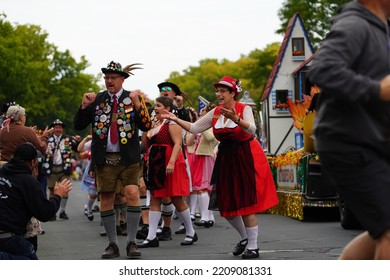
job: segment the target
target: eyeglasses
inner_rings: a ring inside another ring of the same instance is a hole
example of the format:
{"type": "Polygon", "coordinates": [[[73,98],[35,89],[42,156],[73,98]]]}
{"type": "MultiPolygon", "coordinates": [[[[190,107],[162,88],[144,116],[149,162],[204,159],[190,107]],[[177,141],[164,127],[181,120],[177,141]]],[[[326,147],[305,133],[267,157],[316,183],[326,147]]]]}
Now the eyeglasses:
{"type": "Polygon", "coordinates": [[[220,89],[216,89],[215,94],[222,93],[222,94],[226,92],[230,92],[228,91],[230,90],[222,88],[220,89]]]}
{"type": "Polygon", "coordinates": [[[116,75],[118,76],[105,76],[104,79],[107,80],[114,80],[122,76],[120,75],[116,75]]]}
{"type": "Polygon", "coordinates": [[[162,87],[160,90],[161,92],[172,91],[172,88],[170,87],[162,87]]]}

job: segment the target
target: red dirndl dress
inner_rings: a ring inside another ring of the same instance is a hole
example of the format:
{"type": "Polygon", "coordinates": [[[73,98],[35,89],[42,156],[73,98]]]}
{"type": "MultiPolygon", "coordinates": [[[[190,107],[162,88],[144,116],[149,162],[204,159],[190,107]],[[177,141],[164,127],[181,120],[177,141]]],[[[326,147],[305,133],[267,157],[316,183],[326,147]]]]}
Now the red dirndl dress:
{"type": "MultiPolygon", "coordinates": [[[[174,172],[165,176],[159,176],[159,178],[152,178],[159,181],[162,177],[166,178],[160,183],[164,186],[159,189],[155,189],[151,188],[152,195],[155,197],[187,196],[189,195],[190,186],[188,174],[186,169],[186,165],[183,154],[181,148],[177,160],[175,161],[174,172]]],[[[170,136],[169,131],[169,121],[165,121],[161,126],[158,132],[150,138],[152,144],[149,150],[149,169],[153,169],[155,162],[151,156],[153,153],[153,149],[158,149],[161,151],[165,151],[163,155],[159,155],[164,159],[163,168],[165,173],[165,168],[169,162],[172,152],[174,144],[170,136]]]]}
{"type": "MultiPolygon", "coordinates": [[[[214,135],[220,142],[212,178],[211,183],[215,185],[217,207],[222,217],[242,216],[259,213],[264,211],[276,205],[278,202],[277,194],[270,167],[262,148],[258,140],[254,139],[252,135],[246,133],[238,126],[231,128],[215,128],[215,125],[220,117],[220,105],[215,109],[215,113],[212,122],[214,135]]],[[[236,101],[235,109],[237,114],[242,117],[244,109],[246,105],[236,101]]]]}

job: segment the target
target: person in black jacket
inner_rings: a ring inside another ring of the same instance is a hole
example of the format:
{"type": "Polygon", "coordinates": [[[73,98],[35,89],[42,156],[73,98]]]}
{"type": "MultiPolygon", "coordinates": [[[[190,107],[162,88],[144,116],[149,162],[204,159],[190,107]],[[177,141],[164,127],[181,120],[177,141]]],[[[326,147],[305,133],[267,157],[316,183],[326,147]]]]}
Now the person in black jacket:
{"type": "Polygon", "coordinates": [[[148,131],[151,126],[151,120],[141,92],[138,90],[130,92],[122,88],[125,79],[131,74],[131,70],[140,68],[133,65],[126,66],[123,70],[120,63],[111,61],[106,68],[102,68],[107,90],[97,93],[88,93],[84,94],[81,105],[74,118],[74,129],[79,130],[85,129],[92,123],[91,170],[95,171],[97,190],[100,197],[101,209],[100,214],[108,238],[109,244],[102,255],[103,259],[119,257],[118,239],[116,229],[116,221],[114,207],[115,194],[122,188],[127,201],[126,222],[128,231],[126,240],[127,245],[126,249],[128,258],[138,258],[142,255],[135,242],[136,233],[141,211],[139,193],[139,181],[141,154],[138,134],[139,130],[148,131]]]}
{"type": "Polygon", "coordinates": [[[340,195],[356,218],[366,231],[351,241],[342,252],[341,259],[390,259],[390,125],[390,72],[389,31],[390,1],[382,0],[359,0],[349,2],[332,21],[332,26],[310,67],[309,80],[320,87],[319,105],[314,126],[316,145],[324,171],[332,180],[338,189],[340,195]]]}
{"type": "Polygon", "coordinates": [[[174,101],[174,107],[172,111],[176,115],[181,119],[185,120],[186,121],[192,122],[191,116],[189,108],[185,108],[183,102],[184,102],[183,97],[183,96],[187,97],[185,93],[181,91],[179,87],[175,84],[171,82],[162,82],[157,85],[159,89],[160,93],[160,96],[167,96],[173,99],[174,101]]]}
{"type": "Polygon", "coordinates": [[[56,213],[60,206],[61,198],[66,196],[72,188],[72,183],[68,180],[64,180],[57,184],[54,189],[54,194],[48,201],[44,195],[40,184],[32,175],[32,170],[38,163],[37,159],[38,153],[34,146],[30,143],[26,143],[19,146],[15,151],[11,160],[5,164],[0,170],[0,259],[38,259],[32,244],[23,236],[26,234],[26,226],[28,222],[33,216],[41,221],[46,222],[56,213]]]}

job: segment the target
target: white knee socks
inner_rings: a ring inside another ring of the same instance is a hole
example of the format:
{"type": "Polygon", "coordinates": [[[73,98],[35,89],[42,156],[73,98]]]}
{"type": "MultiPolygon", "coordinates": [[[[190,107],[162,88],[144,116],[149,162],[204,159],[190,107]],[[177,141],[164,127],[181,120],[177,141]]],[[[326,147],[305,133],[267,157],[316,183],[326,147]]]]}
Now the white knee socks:
{"type": "Polygon", "coordinates": [[[227,219],[227,220],[240,235],[241,236],[241,240],[248,238],[247,232],[243,221],[241,216],[237,216],[232,219],[227,219]]]}

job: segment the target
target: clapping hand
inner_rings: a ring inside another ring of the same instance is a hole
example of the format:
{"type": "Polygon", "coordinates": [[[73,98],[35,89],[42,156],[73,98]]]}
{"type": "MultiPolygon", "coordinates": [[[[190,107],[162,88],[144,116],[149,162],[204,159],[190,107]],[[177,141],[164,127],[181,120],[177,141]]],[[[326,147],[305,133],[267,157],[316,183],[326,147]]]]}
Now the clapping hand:
{"type": "Polygon", "coordinates": [[[71,180],[65,179],[60,182],[56,182],[54,188],[54,194],[56,194],[63,198],[68,196],[68,194],[72,188],[71,180]]]}

